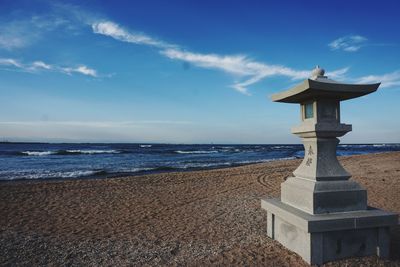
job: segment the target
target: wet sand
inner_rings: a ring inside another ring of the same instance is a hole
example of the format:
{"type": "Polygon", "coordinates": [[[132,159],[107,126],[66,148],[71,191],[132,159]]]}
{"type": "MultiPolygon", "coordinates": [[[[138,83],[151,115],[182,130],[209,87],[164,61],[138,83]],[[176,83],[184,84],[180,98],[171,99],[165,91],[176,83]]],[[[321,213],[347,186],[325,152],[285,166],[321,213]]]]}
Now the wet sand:
{"type": "MultiPolygon", "coordinates": [[[[308,266],[300,257],[266,236],[266,212],[260,208],[260,196],[279,197],[280,184],[299,164],[301,160],[286,160],[238,167],[204,171],[159,174],[109,179],[97,179],[0,182],[0,266],[26,265],[73,265],[88,266],[111,265],[157,266],[163,265],[207,266],[212,265],[257,266],[308,266]]],[[[400,213],[400,152],[341,157],[340,161],[349,172],[353,174],[353,178],[367,188],[369,205],[400,213]]],[[[327,264],[325,266],[400,266],[400,226],[391,230],[391,259],[381,260],[375,257],[349,259],[327,264]]]]}

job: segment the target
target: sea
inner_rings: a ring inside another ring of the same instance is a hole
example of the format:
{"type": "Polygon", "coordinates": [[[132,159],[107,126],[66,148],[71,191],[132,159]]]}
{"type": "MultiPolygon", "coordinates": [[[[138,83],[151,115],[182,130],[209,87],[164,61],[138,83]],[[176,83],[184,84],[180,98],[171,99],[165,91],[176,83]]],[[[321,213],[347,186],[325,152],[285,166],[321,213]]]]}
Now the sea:
{"type": "MultiPolygon", "coordinates": [[[[304,145],[290,144],[230,145],[218,144],[169,144],[93,143],[88,144],[80,143],[0,143],[0,180],[62,179],[91,178],[95,177],[104,178],[162,172],[199,170],[237,166],[248,164],[279,160],[302,158],[304,154],[304,145]]],[[[337,151],[337,156],[363,154],[396,151],[400,151],[400,144],[339,144],[337,151]]]]}

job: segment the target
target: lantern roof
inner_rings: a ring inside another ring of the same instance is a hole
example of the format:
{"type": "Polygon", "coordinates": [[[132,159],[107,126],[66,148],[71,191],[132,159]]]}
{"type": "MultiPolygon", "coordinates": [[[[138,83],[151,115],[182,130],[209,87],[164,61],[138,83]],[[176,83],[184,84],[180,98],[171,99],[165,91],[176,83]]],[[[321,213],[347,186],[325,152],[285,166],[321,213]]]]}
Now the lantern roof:
{"type": "Polygon", "coordinates": [[[311,77],[305,80],[301,83],[292,88],[282,92],[272,95],[272,100],[276,102],[293,103],[301,103],[315,99],[333,99],[341,101],[359,97],[375,92],[381,83],[369,84],[351,84],[341,83],[330,79],[326,76],[324,76],[325,71],[318,66],[312,71],[311,77]]]}

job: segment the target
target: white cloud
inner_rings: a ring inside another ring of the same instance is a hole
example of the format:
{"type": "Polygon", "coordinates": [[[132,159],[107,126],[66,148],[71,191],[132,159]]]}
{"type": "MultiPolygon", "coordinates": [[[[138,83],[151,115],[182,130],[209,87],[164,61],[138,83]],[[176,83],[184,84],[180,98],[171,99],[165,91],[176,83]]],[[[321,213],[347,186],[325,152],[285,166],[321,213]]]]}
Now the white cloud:
{"type": "MultiPolygon", "coordinates": [[[[310,70],[297,70],[287,67],[279,65],[274,65],[258,62],[244,55],[229,55],[207,54],[197,53],[185,50],[179,46],[170,44],[156,39],[144,34],[131,32],[123,28],[114,22],[108,21],[92,22],[92,29],[94,33],[100,34],[111,37],[117,40],[131,43],[156,47],[160,49],[160,54],[170,59],[186,62],[202,68],[219,70],[235,76],[239,81],[230,86],[242,94],[249,94],[247,87],[260,81],[268,77],[277,76],[285,76],[295,80],[306,78],[310,76],[310,70]]],[[[345,68],[331,72],[335,77],[342,75],[349,69],[345,68]]]]}
{"type": "Polygon", "coordinates": [[[177,49],[168,49],[161,51],[161,54],[171,59],[181,60],[190,63],[194,64],[199,67],[219,69],[233,74],[242,75],[251,75],[251,70],[243,64],[247,61],[245,56],[241,55],[227,56],[222,56],[214,54],[206,54],[194,53],[177,49]]]}
{"type": "Polygon", "coordinates": [[[340,69],[332,71],[326,73],[326,77],[327,76],[332,79],[344,80],[346,78],[345,76],[350,68],[349,67],[345,67],[340,69]]]}
{"type": "Polygon", "coordinates": [[[68,74],[77,73],[79,73],[85,75],[94,77],[98,77],[97,72],[96,70],[89,68],[88,67],[84,65],[80,65],[80,66],[73,68],[69,67],[63,68],[59,68],[64,72],[68,74]]]}
{"type": "MultiPolygon", "coordinates": [[[[69,74],[75,73],[79,73],[87,76],[98,77],[97,71],[88,67],[84,65],[80,65],[77,67],[63,67],[55,65],[48,64],[42,61],[35,61],[31,63],[22,63],[15,59],[7,58],[0,58],[0,66],[5,66],[13,68],[12,70],[17,70],[34,73],[41,71],[50,71],[69,74]]],[[[5,69],[8,70],[10,69],[5,69]]]]}
{"type": "Polygon", "coordinates": [[[51,65],[47,64],[42,61],[36,61],[32,63],[32,67],[40,69],[38,68],[40,68],[44,69],[49,70],[53,68],[51,65]]]}
{"type": "Polygon", "coordinates": [[[356,82],[363,84],[368,83],[376,83],[381,82],[381,88],[385,88],[397,86],[400,86],[400,70],[398,70],[393,72],[380,75],[369,75],[360,77],[356,79],[355,78],[356,82]]]}
{"type": "Polygon", "coordinates": [[[97,73],[96,70],[89,68],[86,66],[82,65],[80,66],[74,70],[76,71],[74,72],[82,73],[80,74],[88,75],[93,77],[97,77],[97,73]]]}
{"type": "Polygon", "coordinates": [[[0,65],[7,66],[11,66],[19,68],[22,68],[23,67],[17,60],[9,58],[0,58],[0,65]]]}
{"type": "Polygon", "coordinates": [[[144,34],[140,33],[130,32],[126,30],[117,24],[113,22],[109,21],[104,21],[100,22],[96,22],[92,24],[92,29],[94,33],[105,35],[121,41],[138,44],[148,45],[162,48],[167,47],[171,47],[172,45],[163,42],[155,39],[144,34]]]}
{"type": "Polygon", "coordinates": [[[359,35],[351,35],[347,36],[341,37],[333,41],[329,44],[329,47],[333,50],[342,50],[348,52],[355,52],[359,50],[362,46],[365,46],[366,41],[368,40],[367,38],[359,35]]]}
{"type": "MultiPolygon", "coordinates": [[[[226,56],[222,56],[214,54],[203,54],[184,51],[175,48],[173,49],[167,49],[160,52],[162,54],[169,58],[177,60],[181,60],[203,68],[218,69],[230,74],[236,75],[243,79],[243,81],[234,83],[231,87],[240,92],[245,94],[249,94],[247,88],[249,86],[260,81],[265,78],[275,76],[285,76],[291,78],[292,80],[307,79],[310,75],[311,70],[297,70],[287,67],[279,65],[271,65],[255,61],[243,55],[226,56]]],[[[348,71],[348,67],[331,72],[332,78],[343,76],[348,71]]]]}

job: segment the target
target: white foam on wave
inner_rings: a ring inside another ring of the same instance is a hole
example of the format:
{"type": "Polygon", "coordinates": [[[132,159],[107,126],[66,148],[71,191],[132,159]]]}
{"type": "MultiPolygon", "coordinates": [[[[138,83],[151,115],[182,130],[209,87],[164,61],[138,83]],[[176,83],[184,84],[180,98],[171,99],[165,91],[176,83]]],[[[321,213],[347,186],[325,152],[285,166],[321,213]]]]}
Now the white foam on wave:
{"type": "Polygon", "coordinates": [[[56,153],[56,151],[24,151],[20,153],[30,156],[42,156],[51,155],[56,153]]]}
{"type": "MultiPolygon", "coordinates": [[[[114,150],[65,150],[65,152],[73,154],[117,154],[122,152],[115,150],[114,150]]],[[[23,151],[22,154],[30,156],[45,156],[52,155],[63,154],[62,151],[23,151]]]]}
{"type": "Polygon", "coordinates": [[[197,168],[202,168],[224,166],[229,166],[233,164],[229,162],[222,162],[224,163],[219,162],[217,163],[188,163],[178,167],[178,168],[182,169],[197,168]]]}
{"type": "Polygon", "coordinates": [[[134,168],[123,168],[119,169],[116,171],[117,173],[120,172],[130,172],[135,173],[133,172],[149,171],[157,169],[154,167],[136,167],[134,168]]]}
{"type": "Polygon", "coordinates": [[[204,163],[189,163],[179,166],[178,168],[182,169],[197,168],[202,168],[219,167],[237,165],[252,164],[268,162],[272,161],[287,160],[295,159],[295,157],[286,157],[282,158],[273,158],[269,159],[253,160],[249,160],[234,162],[224,162],[204,163]]]}
{"type": "Polygon", "coordinates": [[[115,154],[120,153],[120,151],[114,150],[67,150],[65,151],[69,153],[92,154],[115,154]]]}
{"type": "Polygon", "coordinates": [[[152,147],[152,145],[140,145],[141,148],[148,148],[152,147]]]}
{"type": "Polygon", "coordinates": [[[80,170],[76,171],[71,171],[56,173],[55,172],[54,177],[71,178],[75,178],[88,176],[93,175],[100,172],[101,171],[87,170],[80,170]]]}
{"type": "Polygon", "coordinates": [[[226,152],[241,152],[242,150],[238,148],[231,148],[229,149],[222,149],[219,151],[226,152]]]}
{"type": "Polygon", "coordinates": [[[343,145],[341,144],[337,146],[340,147],[344,147],[355,148],[359,148],[372,147],[372,145],[360,144],[347,144],[349,145],[343,144],[343,145]]]}
{"type": "Polygon", "coordinates": [[[76,178],[89,176],[97,174],[103,171],[95,170],[88,170],[66,171],[55,171],[35,170],[37,171],[30,173],[28,169],[27,171],[16,172],[10,173],[6,173],[6,177],[1,177],[0,180],[12,180],[29,179],[36,180],[41,179],[64,178],[76,178]]]}
{"type": "Polygon", "coordinates": [[[197,150],[199,151],[184,151],[179,150],[175,151],[176,153],[183,154],[206,154],[217,153],[219,152],[215,150],[207,151],[197,150]]]}
{"type": "Polygon", "coordinates": [[[248,160],[237,162],[239,164],[250,164],[261,163],[273,161],[287,160],[296,159],[296,157],[284,157],[282,158],[272,158],[268,159],[254,160],[248,160]]]}
{"type": "Polygon", "coordinates": [[[383,147],[387,146],[387,144],[374,144],[373,147],[383,147]]]}
{"type": "Polygon", "coordinates": [[[361,144],[345,145],[339,145],[339,147],[349,147],[360,148],[371,147],[369,148],[376,147],[395,147],[400,145],[398,144],[387,144],[381,143],[383,144],[361,144]]]}

